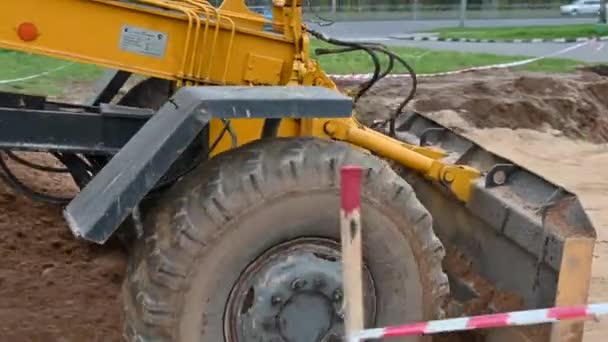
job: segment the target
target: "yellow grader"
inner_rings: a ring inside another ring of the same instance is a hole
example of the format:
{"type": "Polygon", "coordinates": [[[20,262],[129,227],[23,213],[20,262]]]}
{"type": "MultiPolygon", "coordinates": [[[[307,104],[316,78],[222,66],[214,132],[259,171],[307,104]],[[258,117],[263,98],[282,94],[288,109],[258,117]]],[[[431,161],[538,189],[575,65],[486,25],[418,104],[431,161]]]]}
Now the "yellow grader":
{"type": "MultiPolygon", "coordinates": [[[[307,29],[302,19],[302,0],[274,0],[271,19],[250,9],[243,0],[226,0],[218,7],[204,0],[21,0],[6,2],[0,13],[0,47],[115,69],[102,83],[95,98],[86,104],[60,103],[42,96],[0,93],[0,147],[8,157],[19,151],[49,152],[64,164],[81,191],[71,200],[36,192],[17,179],[5,162],[0,163],[3,179],[18,192],[43,201],[65,205],[64,216],[75,237],[99,244],[118,237],[129,246],[129,264],[123,287],[124,336],[127,341],[207,341],[211,342],[294,341],[338,341],[344,338],[339,230],[339,169],[344,165],[364,166],[362,209],[366,328],[471,314],[587,303],[595,231],[575,195],[418,114],[400,111],[384,124],[370,129],[354,119],[354,99],[342,93],[310,55],[311,39],[319,39],[340,47],[319,53],[365,51],[377,62],[378,54],[388,56],[391,64],[405,62],[382,46],[339,41],[307,29]],[[119,98],[118,91],[133,74],[147,77],[119,98]]],[[[583,323],[567,321],[554,326],[492,330],[474,338],[490,341],[582,341],[583,323]]],[[[355,99],[389,71],[376,68],[373,79],[365,83],[355,99]]]]}

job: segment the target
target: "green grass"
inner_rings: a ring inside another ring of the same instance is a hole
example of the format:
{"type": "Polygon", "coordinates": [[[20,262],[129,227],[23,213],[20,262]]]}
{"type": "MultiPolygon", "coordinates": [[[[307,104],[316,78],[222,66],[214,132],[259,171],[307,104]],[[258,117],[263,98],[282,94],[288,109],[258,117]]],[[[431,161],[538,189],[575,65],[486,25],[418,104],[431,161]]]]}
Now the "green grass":
{"type": "MultiPolygon", "coordinates": [[[[451,71],[466,68],[511,62],[531,58],[524,56],[507,56],[479,53],[467,53],[452,51],[442,51],[400,47],[393,47],[389,49],[402,57],[412,66],[417,73],[421,74],[451,71]]],[[[374,65],[369,56],[364,52],[352,52],[348,53],[320,56],[315,57],[326,72],[338,74],[361,73],[368,73],[373,71],[374,65]]],[[[572,71],[585,64],[574,60],[553,58],[541,60],[530,64],[514,68],[532,71],[553,72],[565,73],[572,71]]],[[[315,48],[329,46],[313,39],[312,48],[313,54],[315,48]]],[[[399,66],[393,70],[397,73],[402,73],[406,71],[405,67],[399,66]]],[[[381,57],[382,65],[386,65],[388,59],[381,57]]]]}
{"type": "MultiPolygon", "coordinates": [[[[28,76],[55,69],[62,66],[66,67],[34,79],[6,84],[0,84],[0,90],[33,94],[52,95],[60,95],[70,91],[75,83],[83,83],[92,82],[99,78],[103,72],[101,68],[90,65],[68,62],[47,57],[24,53],[0,50],[0,80],[10,80],[28,76]]],[[[471,67],[503,63],[525,59],[528,57],[509,56],[475,53],[466,53],[447,51],[436,51],[413,48],[396,47],[390,49],[401,56],[410,63],[417,73],[421,74],[451,71],[471,67]]],[[[366,73],[373,72],[373,64],[369,57],[363,52],[355,52],[336,55],[314,56],[314,48],[331,46],[317,40],[312,41],[313,57],[317,59],[325,71],[332,74],[366,73]]],[[[566,59],[546,59],[541,61],[516,68],[533,71],[554,72],[571,72],[584,63],[566,59]]],[[[402,66],[396,66],[392,72],[402,73],[406,71],[402,66]]],[[[387,59],[382,55],[381,60],[382,66],[386,65],[387,59]]]]}
{"type": "Polygon", "coordinates": [[[581,24],[577,25],[547,26],[502,27],[465,28],[457,27],[453,27],[437,29],[430,32],[439,34],[439,37],[448,38],[490,39],[500,40],[509,39],[526,39],[541,38],[545,39],[590,37],[596,34],[596,24],[581,24]]]}
{"type": "Polygon", "coordinates": [[[30,94],[53,95],[59,95],[64,93],[64,87],[73,82],[90,82],[95,80],[101,76],[103,72],[101,68],[91,65],[74,63],[42,56],[18,52],[4,50],[0,50],[0,80],[11,80],[29,76],[66,66],[60,70],[54,71],[40,77],[19,82],[14,82],[6,84],[0,84],[0,90],[4,91],[21,92],[26,92],[30,94]]]}

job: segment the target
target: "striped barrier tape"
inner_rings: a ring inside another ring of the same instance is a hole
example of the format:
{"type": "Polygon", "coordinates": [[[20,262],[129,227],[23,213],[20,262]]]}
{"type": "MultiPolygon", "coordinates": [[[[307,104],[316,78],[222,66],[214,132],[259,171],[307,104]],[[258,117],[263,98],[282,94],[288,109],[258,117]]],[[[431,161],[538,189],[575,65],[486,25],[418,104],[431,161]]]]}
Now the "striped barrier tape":
{"type": "Polygon", "coordinates": [[[360,342],[370,339],[401,337],[442,333],[514,326],[522,326],[549,323],[553,323],[564,320],[597,320],[599,316],[608,315],[608,303],[601,303],[584,306],[558,307],[548,309],[544,309],[521,311],[506,313],[440,320],[381,328],[363,330],[352,333],[349,338],[349,342],[360,342]]]}
{"type": "Polygon", "coordinates": [[[2,80],[0,80],[0,84],[7,84],[20,82],[38,78],[49,74],[55,72],[59,71],[68,67],[74,64],[73,61],[72,63],[68,63],[52,69],[36,74],[18,78],[2,80]]]}
{"type": "Polygon", "coordinates": [[[393,35],[388,38],[399,40],[414,41],[443,42],[456,42],[479,43],[563,43],[585,42],[593,40],[604,41],[608,40],[608,36],[587,37],[571,38],[541,38],[519,39],[488,39],[466,38],[449,38],[434,36],[406,35],[393,35]]]}
{"type": "MultiPolygon", "coordinates": [[[[578,49],[596,41],[588,41],[564,48],[550,54],[518,61],[482,66],[468,68],[452,71],[438,73],[422,74],[417,74],[416,78],[426,78],[459,74],[468,72],[485,70],[509,68],[529,64],[540,60],[557,56],[578,49]]],[[[330,74],[329,77],[338,80],[367,80],[373,78],[373,73],[368,73],[366,74],[330,74]]],[[[409,78],[410,74],[392,74],[385,77],[386,78],[409,78]]]]}

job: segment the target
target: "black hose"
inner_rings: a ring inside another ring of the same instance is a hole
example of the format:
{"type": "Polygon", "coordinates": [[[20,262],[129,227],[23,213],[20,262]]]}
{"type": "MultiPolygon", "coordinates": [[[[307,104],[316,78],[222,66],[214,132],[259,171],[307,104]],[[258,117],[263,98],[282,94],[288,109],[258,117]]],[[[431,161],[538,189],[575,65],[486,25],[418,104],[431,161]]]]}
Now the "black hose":
{"type": "MultiPolygon", "coordinates": [[[[158,183],[152,191],[157,191],[164,188],[169,185],[173,184],[182,177],[186,175],[192,171],[201,164],[205,157],[202,156],[197,160],[188,168],[174,177],[158,183]]],[[[214,141],[209,149],[208,154],[215,150],[224,136],[228,132],[231,136],[232,142],[232,148],[236,147],[237,142],[237,138],[230,124],[230,120],[222,119],[224,125],[223,129],[219,135],[214,141]]]]}
{"type": "MultiPolygon", "coordinates": [[[[347,47],[348,48],[331,49],[321,48],[315,49],[315,54],[320,55],[331,54],[344,53],[356,51],[360,50],[359,48],[347,47]]],[[[387,76],[393,70],[394,66],[394,58],[391,56],[389,56],[389,63],[385,71],[381,73],[375,81],[376,82],[371,82],[369,89],[378,82],[387,76]]],[[[373,45],[376,44],[367,44],[367,46],[375,50],[378,48],[373,45]]],[[[382,46],[378,44],[378,47],[382,46]]],[[[380,51],[382,50],[377,50],[380,51]]]]}
{"type": "Polygon", "coordinates": [[[322,17],[312,8],[312,5],[310,0],[307,0],[307,5],[311,13],[318,19],[325,22],[326,23],[311,21],[309,21],[323,27],[334,25],[335,21],[329,20],[322,17]]]}
{"type": "Polygon", "coordinates": [[[354,99],[354,102],[357,102],[361,96],[363,96],[377,81],[380,75],[380,64],[378,56],[373,52],[372,48],[363,44],[343,41],[328,37],[321,33],[313,30],[307,30],[312,35],[316,37],[321,40],[334,45],[343,46],[354,48],[352,51],[361,50],[365,51],[372,59],[374,66],[374,72],[371,80],[363,84],[360,88],[354,99]]]}
{"type": "Polygon", "coordinates": [[[22,158],[18,156],[11,151],[7,150],[2,151],[11,159],[16,162],[23,165],[36,170],[44,172],[59,173],[68,173],[70,172],[68,168],[61,168],[53,167],[37,164],[22,158]]]}
{"type": "Polygon", "coordinates": [[[3,158],[0,157],[0,168],[3,172],[0,172],[0,177],[15,191],[20,194],[24,195],[29,198],[36,201],[49,203],[56,205],[64,205],[69,203],[73,198],[58,197],[41,193],[34,190],[29,187],[21,182],[14,174],[6,164],[3,158]]]}
{"type": "Polygon", "coordinates": [[[231,148],[235,148],[239,145],[238,144],[237,136],[232,127],[230,121],[226,119],[222,119],[223,123],[224,123],[224,127],[231,137],[231,148]]]}
{"type": "Polygon", "coordinates": [[[406,68],[409,74],[412,79],[412,85],[408,94],[388,120],[389,124],[389,132],[390,136],[395,136],[395,122],[398,117],[402,112],[406,105],[414,98],[417,88],[418,83],[416,74],[412,67],[402,58],[398,55],[391,51],[383,47],[380,52],[384,53],[389,56],[395,59],[406,68]]]}
{"type": "MultiPolygon", "coordinates": [[[[368,90],[377,82],[388,75],[392,71],[395,59],[405,67],[412,79],[412,86],[406,98],[400,104],[388,120],[390,124],[389,129],[389,134],[395,137],[395,123],[396,119],[402,112],[405,107],[414,97],[417,89],[417,79],[416,74],[412,67],[402,58],[398,55],[389,50],[384,46],[380,44],[367,43],[365,44],[349,43],[327,37],[320,33],[310,30],[309,31],[312,35],[322,40],[335,45],[347,46],[349,47],[338,49],[316,49],[315,53],[319,55],[335,53],[345,53],[359,50],[376,51],[385,54],[389,59],[389,64],[386,70],[381,74],[375,73],[371,80],[362,87],[355,98],[355,102],[368,90]]],[[[370,56],[372,54],[377,60],[377,56],[371,52],[370,56]]],[[[376,64],[376,73],[379,67],[376,64]]]]}

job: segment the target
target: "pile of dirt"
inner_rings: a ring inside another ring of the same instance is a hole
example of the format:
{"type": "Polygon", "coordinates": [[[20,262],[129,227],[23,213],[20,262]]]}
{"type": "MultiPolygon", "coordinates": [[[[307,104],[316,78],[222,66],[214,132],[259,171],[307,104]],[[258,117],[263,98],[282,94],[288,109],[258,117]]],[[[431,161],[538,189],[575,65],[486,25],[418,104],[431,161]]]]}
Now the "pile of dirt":
{"type": "MultiPolygon", "coordinates": [[[[569,138],[585,140],[596,143],[608,142],[608,79],[592,71],[563,75],[554,75],[512,72],[508,71],[487,71],[445,77],[427,78],[420,80],[416,98],[409,104],[410,109],[420,112],[437,112],[443,110],[454,110],[475,128],[524,128],[563,134],[569,138]]],[[[364,122],[392,113],[404,96],[411,84],[410,80],[396,79],[388,79],[380,82],[359,102],[357,108],[360,118],[364,122]]],[[[339,85],[349,88],[355,84],[341,81],[339,85]]]]}

